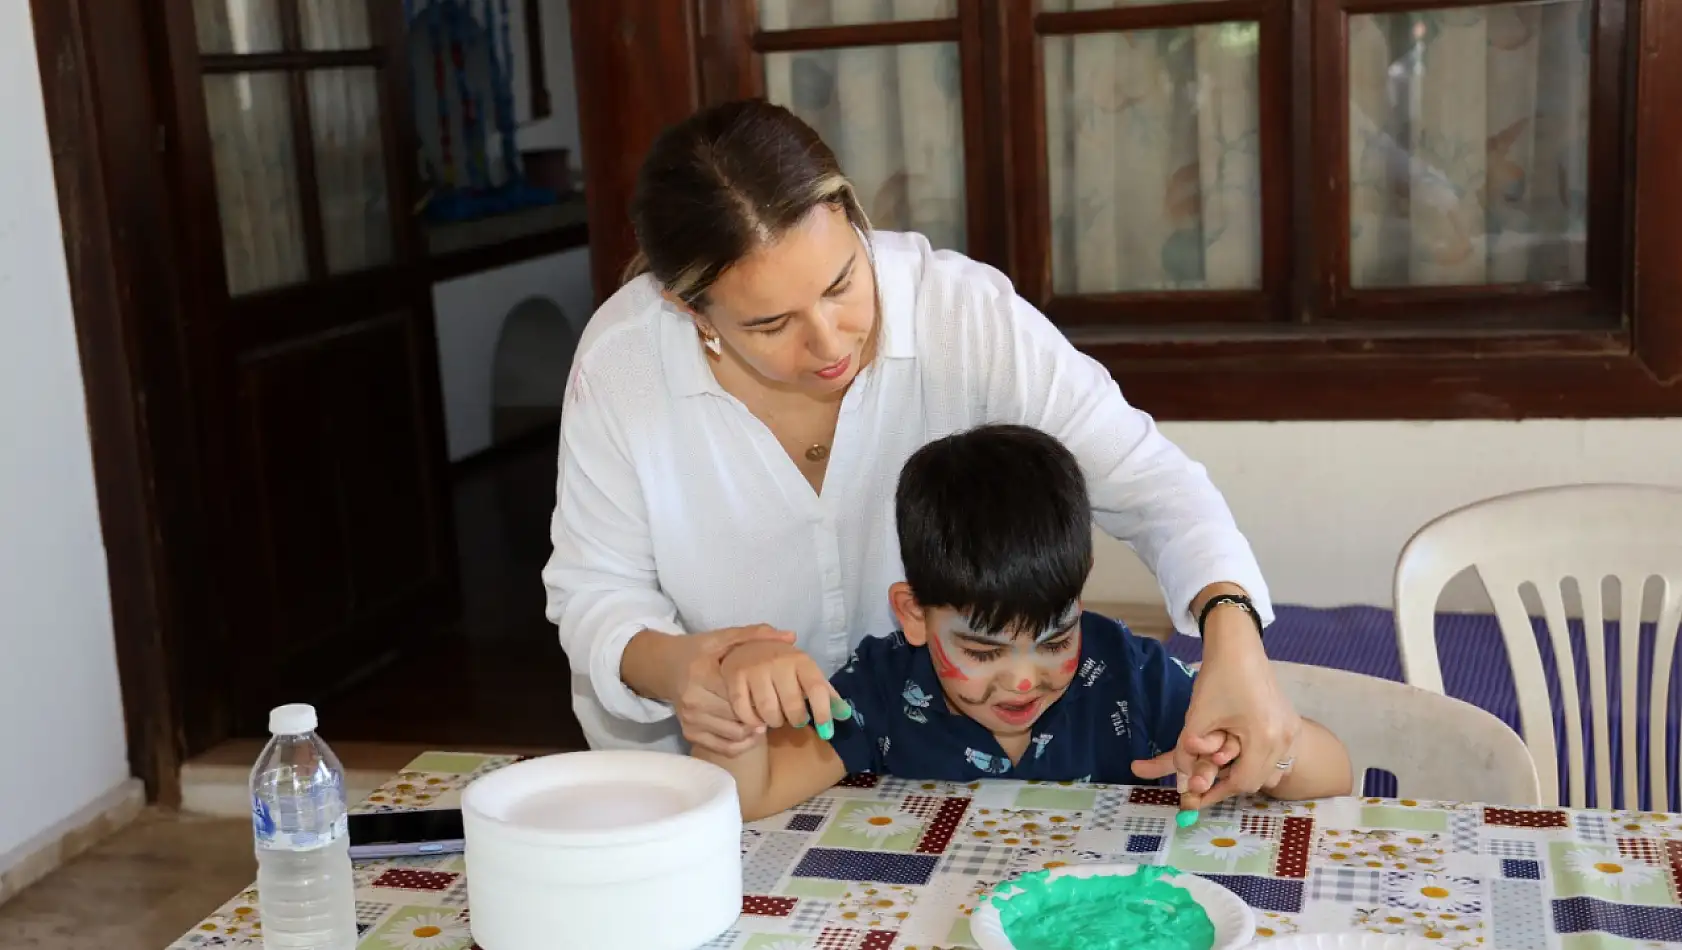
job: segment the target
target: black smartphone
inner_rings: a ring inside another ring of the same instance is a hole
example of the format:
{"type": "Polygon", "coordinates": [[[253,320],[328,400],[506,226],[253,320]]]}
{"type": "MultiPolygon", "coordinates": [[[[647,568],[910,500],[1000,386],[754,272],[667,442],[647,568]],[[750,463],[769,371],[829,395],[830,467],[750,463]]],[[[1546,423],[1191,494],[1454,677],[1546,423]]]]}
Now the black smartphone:
{"type": "Polygon", "coordinates": [[[395,857],[459,853],[465,850],[463,819],[461,809],[439,809],[422,811],[351,814],[347,820],[352,860],[363,860],[395,857]]]}

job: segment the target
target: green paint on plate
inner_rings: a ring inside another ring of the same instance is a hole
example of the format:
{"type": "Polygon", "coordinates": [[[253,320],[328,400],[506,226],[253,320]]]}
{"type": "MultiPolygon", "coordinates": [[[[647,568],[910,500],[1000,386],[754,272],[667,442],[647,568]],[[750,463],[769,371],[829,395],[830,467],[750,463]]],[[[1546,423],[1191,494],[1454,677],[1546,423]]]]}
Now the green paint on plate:
{"type": "Polygon", "coordinates": [[[1200,816],[1198,810],[1181,810],[1176,814],[1175,821],[1178,827],[1183,829],[1193,827],[1198,821],[1200,816]]]}
{"type": "Polygon", "coordinates": [[[1185,889],[1166,880],[1181,873],[1169,867],[1141,866],[1132,875],[1053,876],[1047,871],[1038,871],[998,885],[991,899],[1007,937],[1017,950],[1209,950],[1215,939],[1215,930],[1205,911],[1185,889]]]}

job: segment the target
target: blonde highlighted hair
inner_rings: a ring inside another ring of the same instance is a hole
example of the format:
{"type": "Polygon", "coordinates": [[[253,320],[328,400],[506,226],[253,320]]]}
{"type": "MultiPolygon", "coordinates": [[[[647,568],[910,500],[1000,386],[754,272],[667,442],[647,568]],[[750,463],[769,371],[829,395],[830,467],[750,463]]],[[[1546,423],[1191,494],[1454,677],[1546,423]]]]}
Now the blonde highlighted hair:
{"type": "Polygon", "coordinates": [[[757,249],[777,239],[822,204],[838,207],[861,233],[869,234],[869,221],[832,151],[809,125],[783,107],[758,99],[735,101],[708,108],[665,130],[655,141],[641,166],[630,211],[639,250],[623,274],[626,282],[647,272],[671,293],[697,309],[705,308],[707,293],[724,271],[757,249]]]}

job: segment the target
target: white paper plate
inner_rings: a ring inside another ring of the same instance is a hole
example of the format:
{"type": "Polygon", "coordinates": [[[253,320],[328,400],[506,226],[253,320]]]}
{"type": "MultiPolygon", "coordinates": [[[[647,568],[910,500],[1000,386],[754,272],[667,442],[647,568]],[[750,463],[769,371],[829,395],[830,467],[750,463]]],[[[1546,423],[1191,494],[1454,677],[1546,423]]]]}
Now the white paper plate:
{"type": "Polygon", "coordinates": [[[1274,938],[1257,942],[1254,947],[1269,950],[1433,950],[1437,945],[1418,938],[1361,932],[1304,934],[1274,938]]]}
{"type": "MultiPolygon", "coordinates": [[[[1215,938],[1212,950],[1235,950],[1250,944],[1254,936],[1255,922],[1253,913],[1247,904],[1229,890],[1203,878],[1183,873],[1165,880],[1184,888],[1203,909],[1214,926],[1215,938]]],[[[1003,931],[998,912],[990,899],[983,899],[975,909],[971,918],[971,932],[982,950],[1016,950],[1003,931]]],[[[1050,879],[1068,876],[1089,877],[1104,875],[1131,876],[1141,866],[1129,864],[1088,864],[1059,867],[1050,871],[1050,879]]]]}

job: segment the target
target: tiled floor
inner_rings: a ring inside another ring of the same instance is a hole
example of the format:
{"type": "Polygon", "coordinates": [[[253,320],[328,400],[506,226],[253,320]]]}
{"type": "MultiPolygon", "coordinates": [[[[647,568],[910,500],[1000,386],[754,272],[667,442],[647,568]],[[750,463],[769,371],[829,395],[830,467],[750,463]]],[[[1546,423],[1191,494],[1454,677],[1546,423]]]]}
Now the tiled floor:
{"type": "Polygon", "coordinates": [[[170,943],[255,879],[249,820],[202,819],[149,810],[132,825],[0,907],[0,947],[14,950],[155,950],[170,943]]]}

